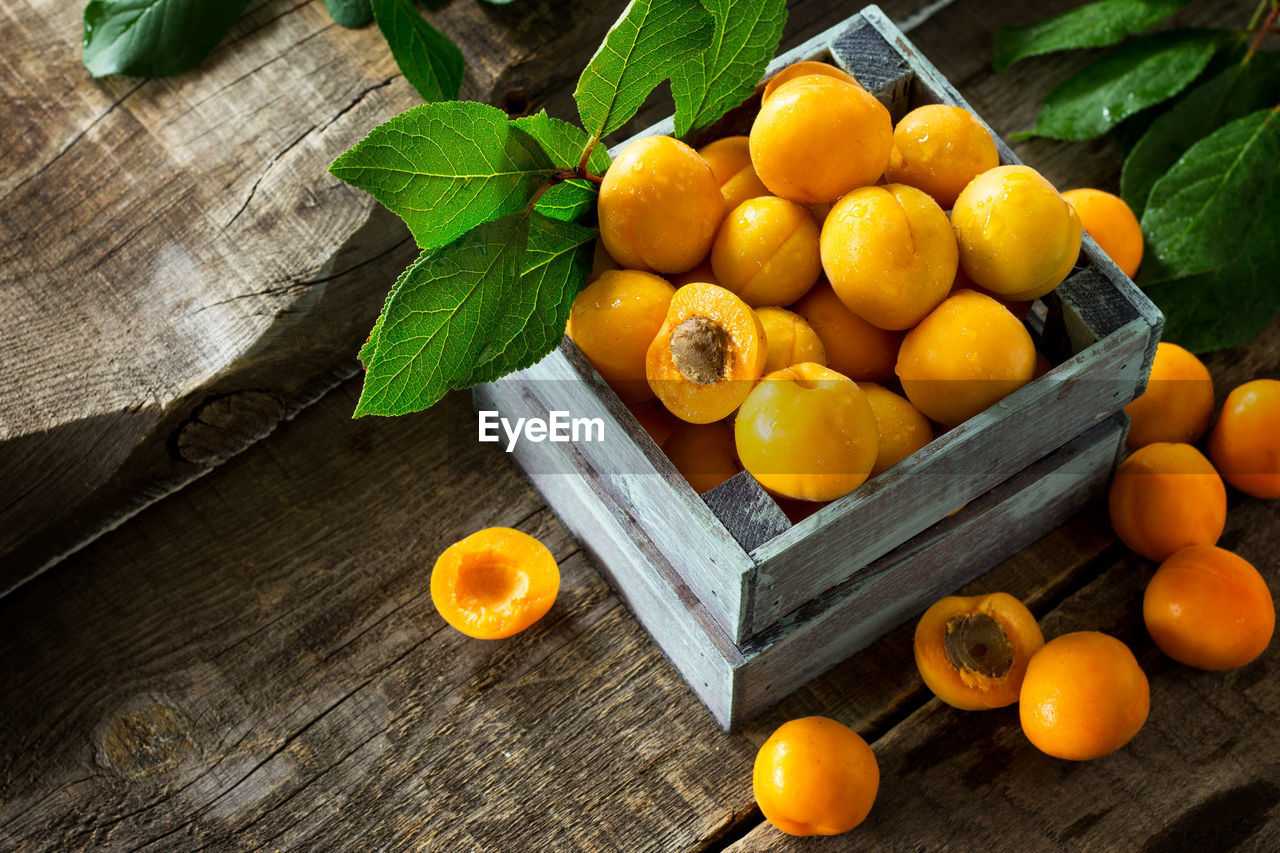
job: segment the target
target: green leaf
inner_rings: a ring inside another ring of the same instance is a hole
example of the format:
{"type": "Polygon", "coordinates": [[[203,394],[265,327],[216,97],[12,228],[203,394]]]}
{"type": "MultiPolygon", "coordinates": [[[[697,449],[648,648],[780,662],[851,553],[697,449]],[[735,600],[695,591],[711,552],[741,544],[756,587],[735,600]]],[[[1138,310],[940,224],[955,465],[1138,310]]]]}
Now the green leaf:
{"type": "Polygon", "coordinates": [[[374,129],[368,136],[334,161],[329,170],[338,178],[368,193],[405,221],[420,247],[429,248],[448,243],[478,224],[526,206],[538,186],[556,171],[538,143],[497,108],[473,102],[441,102],[414,107],[374,129]]]}
{"type": "Polygon", "coordinates": [[[1274,238],[1280,228],[1280,114],[1268,107],[1237,119],[1191,146],[1171,170],[1153,186],[1141,222],[1148,246],[1140,281],[1145,287],[1162,281],[1216,271],[1235,264],[1253,243],[1252,231],[1260,231],[1274,238]]]}
{"type": "MultiPolygon", "coordinates": [[[[544,110],[536,114],[515,119],[514,124],[538,141],[551,163],[567,168],[575,166],[589,139],[585,131],[575,125],[549,117],[544,110]]],[[[571,180],[552,186],[541,197],[535,209],[552,218],[568,221],[585,221],[593,211],[598,190],[591,182],[583,180],[571,180]]],[[[609,155],[603,146],[597,145],[593,149],[587,165],[590,172],[598,176],[603,175],[610,165],[609,155]]]]}
{"type": "Polygon", "coordinates": [[[592,138],[599,139],[619,128],[634,115],[652,90],[693,54],[702,50],[710,43],[713,31],[713,19],[696,0],[632,0],[614,25],[580,77],[574,94],[583,126],[592,138]]]}
{"type": "Polygon", "coordinates": [[[582,288],[590,271],[597,232],[570,222],[559,221],[534,212],[520,282],[508,299],[503,300],[487,347],[477,360],[476,366],[457,386],[462,387],[491,381],[536,363],[561,342],[574,298],[582,288]]]}
{"type": "Polygon", "coordinates": [[[197,66],[222,38],[247,6],[249,0],[90,0],[85,8],[83,19],[83,63],[94,77],[121,74],[149,77],[163,77],[181,72],[197,66]]]}
{"type": "Polygon", "coordinates": [[[1003,71],[1024,58],[1056,51],[1110,46],[1157,24],[1185,4],[1189,0],[1100,0],[1025,27],[999,29],[995,36],[993,65],[997,71],[1003,71]]]}
{"type": "Polygon", "coordinates": [[[412,0],[371,0],[374,17],[401,72],[427,103],[457,99],[464,72],[464,59],[458,47],[447,37],[428,23],[416,9],[412,0]]]}
{"type": "Polygon", "coordinates": [[[1129,116],[1174,96],[1192,82],[1203,70],[1221,42],[1222,31],[1204,30],[1182,30],[1158,33],[1123,45],[1101,60],[1087,67],[1050,93],[1039,110],[1035,128],[1012,136],[1016,140],[1037,136],[1066,140],[1083,140],[1100,136],[1129,116]]]}
{"type": "Polygon", "coordinates": [[[490,345],[506,303],[512,300],[519,285],[521,264],[529,232],[530,215],[523,210],[480,224],[450,244],[425,253],[401,276],[386,303],[372,342],[360,351],[367,357],[365,383],[353,416],[403,414],[428,408],[454,388],[461,387],[490,345]]]}
{"type": "Polygon", "coordinates": [[[325,4],[332,18],[341,26],[349,28],[359,28],[369,23],[374,18],[370,0],[325,0],[325,4]]]}
{"type": "Polygon", "coordinates": [[[1238,259],[1229,265],[1210,272],[1160,283],[1147,288],[1147,294],[1166,316],[1163,339],[1180,345],[1196,353],[1208,352],[1246,343],[1270,324],[1280,306],[1280,287],[1277,283],[1276,271],[1280,266],[1280,233],[1273,218],[1264,228],[1256,228],[1238,259]]]}
{"type": "Polygon", "coordinates": [[[703,0],[703,4],[714,16],[714,29],[712,43],[690,59],[676,66],[671,73],[671,85],[675,108],[675,134],[681,136],[704,129],[747,98],[761,79],[768,64],[776,52],[787,16],[785,0],[703,0]]]}
{"type": "Polygon", "coordinates": [[[1193,144],[1219,127],[1262,107],[1280,102],[1280,53],[1256,53],[1247,64],[1236,63],[1194,88],[1171,109],[1152,123],[1131,150],[1124,162],[1120,186],[1121,194],[1138,216],[1142,217],[1152,186],[1163,177],[1193,144]]]}

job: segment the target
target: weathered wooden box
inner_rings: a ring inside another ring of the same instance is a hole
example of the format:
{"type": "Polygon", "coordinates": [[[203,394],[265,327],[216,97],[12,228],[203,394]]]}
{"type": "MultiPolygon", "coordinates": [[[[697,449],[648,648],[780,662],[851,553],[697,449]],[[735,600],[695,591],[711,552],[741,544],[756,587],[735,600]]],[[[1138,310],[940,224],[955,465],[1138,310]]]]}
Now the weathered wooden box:
{"type": "MultiPolygon", "coordinates": [[[[1066,282],[1034,306],[1027,322],[1038,347],[1056,365],[1051,371],[841,499],[794,525],[752,478],[744,472],[700,498],[569,340],[536,366],[475,390],[476,407],[511,417],[546,417],[555,410],[604,422],[603,442],[519,443],[513,455],[565,524],[597,560],[633,611],[724,728],[764,709],[986,569],[1047,533],[1103,491],[1121,446],[1127,421],[1120,411],[1144,386],[1161,327],[1160,313],[1087,237],[1080,261],[1066,282]]],[[[888,106],[895,121],[917,105],[940,102],[969,106],[876,7],[871,7],[774,61],[770,73],[801,59],[824,59],[845,68],[888,106]]],[[[727,116],[707,137],[745,131],[757,105],[750,102],[727,116]]],[[[998,142],[1003,163],[1019,162],[1005,144],[998,142]]],[[[669,121],[639,134],[672,133],[669,121]]]]}

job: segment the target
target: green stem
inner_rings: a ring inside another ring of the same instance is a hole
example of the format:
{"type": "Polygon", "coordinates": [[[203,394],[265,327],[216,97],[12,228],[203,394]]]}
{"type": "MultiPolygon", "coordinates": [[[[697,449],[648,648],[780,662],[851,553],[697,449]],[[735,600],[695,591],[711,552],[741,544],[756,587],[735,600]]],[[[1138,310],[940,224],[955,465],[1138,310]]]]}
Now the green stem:
{"type": "Polygon", "coordinates": [[[585,177],[588,173],[588,161],[595,148],[599,143],[599,138],[595,136],[591,136],[588,140],[581,155],[576,168],[585,177]]]}

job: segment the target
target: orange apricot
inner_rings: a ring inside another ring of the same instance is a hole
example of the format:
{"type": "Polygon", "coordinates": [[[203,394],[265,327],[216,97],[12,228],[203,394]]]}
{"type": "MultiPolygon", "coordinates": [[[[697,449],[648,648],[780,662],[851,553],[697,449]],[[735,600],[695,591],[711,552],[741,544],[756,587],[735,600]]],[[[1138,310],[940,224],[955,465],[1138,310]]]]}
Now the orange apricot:
{"type": "Polygon", "coordinates": [[[763,196],[744,201],[725,217],[712,246],[710,260],[716,281],[736,294],[751,307],[788,304],[802,297],[817,281],[822,269],[819,253],[819,227],[805,206],[774,196],[763,196]]]}
{"type": "Polygon", "coordinates": [[[726,209],[720,186],[710,166],[687,144],[666,136],[652,136],[633,141],[614,160],[603,178],[598,198],[598,215],[601,238],[609,254],[626,268],[677,274],[695,266],[707,255],[726,209]]]}
{"type": "Polygon", "coordinates": [[[783,84],[798,77],[814,75],[823,76],[862,88],[854,77],[841,69],[829,63],[818,61],[806,60],[794,63],[784,68],[773,75],[766,81],[761,98],[762,102],[768,99],[773,92],[783,84]]]}
{"type": "Polygon", "coordinates": [[[717,139],[697,151],[710,166],[721,188],[726,211],[732,210],[748,199],[771,194],[757,176],[751,161],[748,137],[739,135],[717,139]]]}
{"type": "Polygon", "coordinates": [[[876,98],[858,86],[817,75],[805,75],[782,83],[762,105],[750,131],[750,152],[757,175],[772,194],[805,204],[832,202],[850,190],[874,183],[884,171],[892,144],[892,123],[888,111],[876,98]]]}
{"type": "Polygon", "coordinates": [[[1210,462],[1192,445],[1181,443],[1157,442],[1138,449],[1120,465],[1111,484],[1108,500],[1109,512],[1114,531],[1124,544],[1140,555],[1155,561],[1163,561],[1181,548],[1194,544],[1214,545],[1224,530],[1227,509],[1225,486],[1210,462]]]}
{"type": "Polygon", "coordinates": [[[873,806],[879,786],[879,767],[873,752],[864,739],[851,729],[832,719],[814,716],[790,720],[775,730],[758,751],[753,768],[753,788],[756,801],[767,820],[781,831],[795,836],[834,835],[848,831],[863,822],[873,806]]]}
{"type": "Polygon", "coordinates": [[[446,548],[435,563],[430,580],[431,597],[438,612],[449,624],[466,635],[481,639],[498,639],[511,636],[527,628],[544,616],[554,604],[559,589],[560,577],[555,558],[545,546],[532,536],[511,528],[495,527],[480,530],[446,548]]]}
{"type": "Polygon", "coordinates": [[[821,340],[827,355],[827,363],[834,371],[857,381],[891,381],[903,334],[878,328],[849,310],[839,298],[828,282],[821,280],[802,298],[789,309],[804,318],[821,340]]]}
{"type": "Polygon", "coordinates": [[[662,449],[680,473],[698,493],[705,493],[742,470],[736,457],[734,436],[731,428],[724,421],[707,424],[684,423],[677,427],[663,444],[662,449]]]}
{"type": "Polygon", "coordinates": [[[1209,454],[1223,477],[1237,489],[1257,498],[1280,498],[1280,381],[1272,379],[1256,379],[1238,386],[1228,395],[1209,439],[1209,454]]]}
{"type": "Polygon", "coordinates": [[[1032,380],[1035,367],[1035,348],[1029,332],[1007,309],[988,296],[969,290],[963,290],[952,294],[905,336],[899,352],[896,371],[908,399],[924,415],[946,426],[955,426],[984,410],[1032,380]]]}
{"type": "Polygon", "coordinates": [[[762,374],[766,358],[765,336],[760,321],[750,307],[730,291],[711,283],[692,283],[678,289],[672,298],[667,315],[646,353],[646,375],[653,392],[675,416],[692,423],[708,423],[723,419],[737,409],[762,374]]]}
{"type": "Polygon", "coordinates": [[[1143,235],[1138,219],[1124,200],[1113,194],[1101,190],[1089,188],[1079,188],[1063,192],[1061,196],[1074,207],[1081,220],[1084,229],[1127,276],[1134,278],[1140,265],[1144,250],[1143,235]]]}
{"type": "Polygon", "coordinates": [[[821,231],[821,266],[836,293],[851,311],[879,328],[902,331],[916,325],[948,295],[956,275],[958,254],[955,239],[945,213],[926,193],[904,184],[857,188],[840,198],[826,218],[821,231]]]}
{"type": "Polygon", "coordinates": [[[933,439],[932,427],[928,419],[915,408],[908,400],[878,384],[864,381],[857,383],[866,395],[876,420],[879,443],[879,451],[871,472],[873,477],[887,470],[926,445],[933,439]]]}
{"type": "Polygon", "coordinates": [[[894,145],[885,174],[888,181],[912,186],[930,195],[942,209],[950,209],[965,186],[976,176],[999,165],[999,155],[991,133],[972,113],[960,107],[942,104],[929,104],[911,111],[898,122],[893,133],[894,145]]]}
{"type": "Polygon", "coordinates": [[[1143,613],[1148,631],[1158,647],[1170,658],[1202,670],[1223,670],[1243,665],[1257,658],[1268,646],[1276,626],[1274,601],[1263,577],[1251,563],[1226,550],[1211,545],[1194,545],[1180,549],[1163,562],[1149,583],[1144,594],[1143,613]]]}
{"type": "Polygon", "coordinates": [[[736,448],[742,465],[770,492],[785,497],[814,501],[833,500],[852,491],[868,478],[878,454],[878,435],[875,417],[865,394],[853,381],[819,364],[801,363],[766,375],[744,400],[735,421],[736,448]]]}
{"type": "Polygon", "coordinates": [[[1028,664],[1044,644],[1044,638],[1034,616],[1018,599],[1004,592],[971,597],[952,596],[941,599],[926,611],[917,626],[914,637],[914,651],[917,668],[926,685],[943,702],[963,710],[983,710],[1004,707],[1017,701],[1028,664]]]}
{"type": "Polygon", "coordinates": [[[605,380],[611,383],[625,402],[637,402],[650,396],[645,369],[646,352],[665,319],[675,288],[659,276],[635,270],[609,270],[583,289],[573,301],[565,331],[605,380]]]}
{"type": "Polygon", "coordinates": [[[811,362],[826,366],[827,362],[825,347],[816,332],[802,317],[788,310],[776,307],[762,307],[755,310],[765,332],[767,355],[764,373],[772,373],[785,367],[804,362],[811,362]]]}
{"type": "Polygon", "coordinates": [[[1032,744],[1049,755],[1070,760],[1088,760],[1107,755],[1128,743],[1144,725],[1149,712],[1149,682],[1130,649],[1118,639],[1098,632],[1084,631],[1062,635],[1046,643],[1028,663],[1019,696],[1019,711],[1022,729],[1032,744]]]}
{"type": "Polygon", "coordinates": [[[1125,444],[1132,450],[1156,442],[1172,442],[1193,443],[1203,436],[1212,418],[1215,400],[1212,379],[1206,366],[1194,355],[1176,344],[1159,342],[1146,388],[1143,393],[1123,408],[1131,420],[1125,444]]]}
{"type": "Polygon", "coordinates": [[[959,263],[973,282],[988,291],[1015,300],[1033,300],[1050,292],[1070,273],[1079,256],[1082,228],[1079,216],[1050,183],[1029,166],[999,166],[975,177],[961,192],[952,208],[951,219],[959,249],[959,263]]]}

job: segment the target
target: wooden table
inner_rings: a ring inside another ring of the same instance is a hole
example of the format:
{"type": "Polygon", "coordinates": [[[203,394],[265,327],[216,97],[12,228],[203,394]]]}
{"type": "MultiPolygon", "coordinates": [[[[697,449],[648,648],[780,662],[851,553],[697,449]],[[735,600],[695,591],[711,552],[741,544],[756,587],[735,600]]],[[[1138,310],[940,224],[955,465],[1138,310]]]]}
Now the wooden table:
{"type": "MultiPolygon", "coordinates": [[[[350,421],[360,380],[341,378],[405,251],[403,231],[323,173],[324,163],[375,123],[414,102],[374,32],[332,28],[319,2],[261,2],[202,71],[167,81],[90,80],[76,68],[76,3],[0,0],[4,127],[17,130],[0,153],[1,352],[10,382],[0,396],[0,489],[13,576],[53,566],[0,601],[0,849],[561,851],[1006,850],[1280,851],[1280,683],[1275,645],[1255,663],[1227,673],[1199,673],[1163,658],[1144,633],[1137,604],[1152,567],[1115,542],[1101,508],[1093,508],[971,585],[1023,597],[1050,635],[1101,628],[1129,642],[1152,681],[1152,718],[1133,742],[1115,755],[1082,765],[1048,758],[1024,741],[1013,710],[966,715],[937,702],[917,680],[905,625],[733,736],[721,733],[544,504],[497,448],[473,442],[474,417],[461,393],[418,417],[350,421]],[[762,821],[749,787],[754,751],[778,723],[809,713],[837,717],[872,740],[883,773],[879,799],[866,825],[836,840],[790,840],[762,821]],[[431,563],[444,545],[486,525],[512,525],[543,538],[559,559],[564,580],[557,606],[536,628],[506,642],[469,641],[442,623],[427,593],[431,563]],[[189,331],[165,326],[189,307],[183,298],[220,304],[230,343],[204,351],[189,331]],[[166,287],[131,280],[140,261],[165,263],[166,287]],[[307,79],[305,96],[282,98],[276,74],[307,79]],[[172,244],[204,247],[199,263],[163,252],[172,244]],[[68,557],[56,557],[137,512],[68,557]],[[207,132],[222,141],[190,157],[207,132]],[[89,232],[107,216],[112,234],[89,232]]],[[[504,8],[456,0],[429,14],[461,43],[470,63],[466,96],[572,118],[571,82],[621,5],[522,0],[504,8]]],[[[1032,60],[1001,76],[990,71],[990,32],[1073,3],[888,0],[883,8],[1002,133],[1029,126],[1037,100],[1088,55],[1032,60]]],[[[1023,143],[1018,153],[1060,185],[1116,186],[1120,146],[1113,138],[1093,144],[1023,143]]],[[[1224,545],[1254,562],[1279,591],[1280,505],[1233,495],[1224,545]]],[[[1220,393],[1251,377],[1280,374],[1280,324],[1247,346],[1208,359],[1220,393]]],[[[786,46],[850,14],[853,5],[794,2],[786,46]]],[[[1188,23],[1247,17],[1252,3],[1197,0],[1179,14],[1188,23]]]]}

